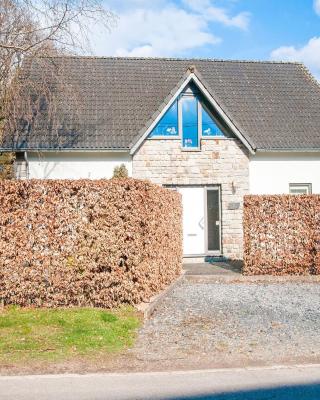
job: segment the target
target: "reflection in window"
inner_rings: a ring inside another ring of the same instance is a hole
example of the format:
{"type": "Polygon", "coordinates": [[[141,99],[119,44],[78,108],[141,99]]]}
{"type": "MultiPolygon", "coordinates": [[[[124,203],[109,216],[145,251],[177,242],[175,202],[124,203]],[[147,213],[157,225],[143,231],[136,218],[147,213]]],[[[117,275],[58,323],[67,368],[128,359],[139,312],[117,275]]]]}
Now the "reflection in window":
{"type": "Polygon", "coordinates": [[[214,117],[213,110],[207,104],[204,97],[194,87],[189,86],[174,102],[166,112],[150,133],[149,137],[172,137],[174,138],[181,137],[182,147],[185,148],[198,149],[200,146],[200,141],[201,137],[207,138],[210,137],[219,137],[224,136],[223,131],[221,130],[214,117]]]}
{"type": "Polygon", "coordinates": [[[196,97],[191,96],[187,96],[182,98],[182,146],[185,148],[193,148],[198,147],[198,102],[196,97]]]}
{"type": "Polygon", "coordinates": [[[210,114],[206,109],[205,106],[202,106],[202,136],[223,136],[222,132],[210,114]]]}
{"type": "Polygon", "coordinates": [[[178,136],[178,112],[177,101],[175,101],[172,105],[167,111],[158,123],[153,130],[150,135],[150,137],[157,136],[178,136]]]}

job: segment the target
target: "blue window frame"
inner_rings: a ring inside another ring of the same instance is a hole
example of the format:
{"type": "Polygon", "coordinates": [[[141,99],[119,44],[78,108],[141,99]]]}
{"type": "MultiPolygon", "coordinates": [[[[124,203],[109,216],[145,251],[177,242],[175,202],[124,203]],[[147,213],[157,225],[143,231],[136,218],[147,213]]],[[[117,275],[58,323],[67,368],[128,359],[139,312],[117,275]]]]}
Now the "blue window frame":
{"type": "Polygon", "coordinates": [[[175,101],[167,111],[155,127],[150,134],[150,137],[157,136],[177,136],[179,135],[178,126],[178,108],[177,101],[175,101]]]}
{"type": "Polygon", "coordinates": [[[206,137],[215,136],[224,136],[224,135],[220,128],[219,128],[214,120],[210,114],[202,104],[202,136],[206,137]]]}
{"type": "Polygon", "coordinates": [[[183,148],[196,148],[199,146],[198,123],[198,101],[196,97],[192,96],[183,96],[181,101],[182,105],[182,144],[183,148]]]}
{"type": "Polygon", "coordinates": [[[205,102],[200,93],[197,93],[189,87],[173,103],[153,129],[149,135],[149,137],[168,137],[181,138],[182,149],[198,149],[200,146],[200,138],[217,137],[225,136],[216,122],[213,116],[205,104],[205,102]]]}

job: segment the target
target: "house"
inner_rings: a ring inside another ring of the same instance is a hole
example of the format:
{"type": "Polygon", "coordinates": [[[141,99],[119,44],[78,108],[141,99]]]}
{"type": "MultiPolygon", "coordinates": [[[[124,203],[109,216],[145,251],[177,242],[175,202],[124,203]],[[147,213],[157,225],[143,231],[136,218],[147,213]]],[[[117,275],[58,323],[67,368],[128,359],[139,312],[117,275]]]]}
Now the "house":
{"type": "MultiPolygon", "coordinates": [[[[244,194],[320,193],[320,86],[301,63],[230,61],[199,59],[104,58],[86,57],[55,57],[52,62],[63,65],[65,78],[80,90],[77,101],[71,96],[61,96],[58,108],[59,121],[54,124],[47,121],[45,111],[41,122],[5,136],[1,151],[15,151],[17,155],[16,167],[17,177],[47,179],[110,178],[116,165],[125,164],[131,176],[150,180],[158,184],[177,190],[182,194],[183,210],[184,250],[185,256],[222,255],[229,258],[242,258],[242,204],[244,194]]],[[[34,60],[29,70],[35,80],[42,72],[34,60]]]]}

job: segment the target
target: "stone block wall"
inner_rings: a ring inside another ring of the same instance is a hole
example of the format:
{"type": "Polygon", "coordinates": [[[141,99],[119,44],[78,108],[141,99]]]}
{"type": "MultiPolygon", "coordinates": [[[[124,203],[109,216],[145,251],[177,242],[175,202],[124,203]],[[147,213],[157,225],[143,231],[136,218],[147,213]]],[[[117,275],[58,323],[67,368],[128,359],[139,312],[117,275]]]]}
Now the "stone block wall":
{"type": "Polygon", "coordinates": [[[171,139],[147,139],[133,157],[133,177],[144,179],[148,179],[157,184],[188,185],[221,185],[222,217],[222,251],[224,256],[233,259],[243,259],[243,229],[242,225],[243,211],[243,196],[249,193],[249,158],[248,151],[237,138],[201,139],[201,151],[185,151],[181,149],[181,139],[171,139]],[[239,209],[235,209],[235,203],[240,203],[239,209]]]}

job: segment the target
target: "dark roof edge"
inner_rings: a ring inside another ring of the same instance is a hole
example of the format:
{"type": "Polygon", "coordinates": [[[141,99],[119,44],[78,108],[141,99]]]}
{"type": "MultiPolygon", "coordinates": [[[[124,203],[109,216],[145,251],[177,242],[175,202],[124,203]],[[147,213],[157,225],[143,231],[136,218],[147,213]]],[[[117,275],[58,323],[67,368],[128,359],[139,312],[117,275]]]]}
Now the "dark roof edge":
{"type": "Polygon", "coordinates": [[[308,153],[320,153],[320,147],[318,148],[295,148],[291,147],[293,148],[257,148],[256,151],[258,153],[269,153],[267,152],[274,153],[280,153],[284,152],[299,153],[307,152],[308,153]]]}
{"type": "MultiPolygon", "coordinates": [[[[50,148],[42,149],[36,148],[22,149],[0,148],[0,153],[7,153],[12,152],[10,153],[27,152],[53,152],[51,153],[58,152],[66,153],[77,152],[117,152],[130,153],[130,149],[126,148],[121,148],[117,149],[113,148],[85,148],[77,149],[73,148],[67,149],[54,149],[50,148]]],[[[282,153],[286,152],[295,153],[301,153],[305,152],[308,153],[320,153],[320,147],[318,148],[259,148],[255,149],[255,153],[282,153]]]]}
{"type": "Polygon", "coordinates": [[[127,148],[86,148],[88,147],[80,148],[69,148],[65,149],[57,148],[1,148],[0,146],[0,153],[3,152],[11,152],[15,153],[22,152],[62,152],[66,153],[71,152],[125,152],[129,153],[131,149],[127,148]]]}

